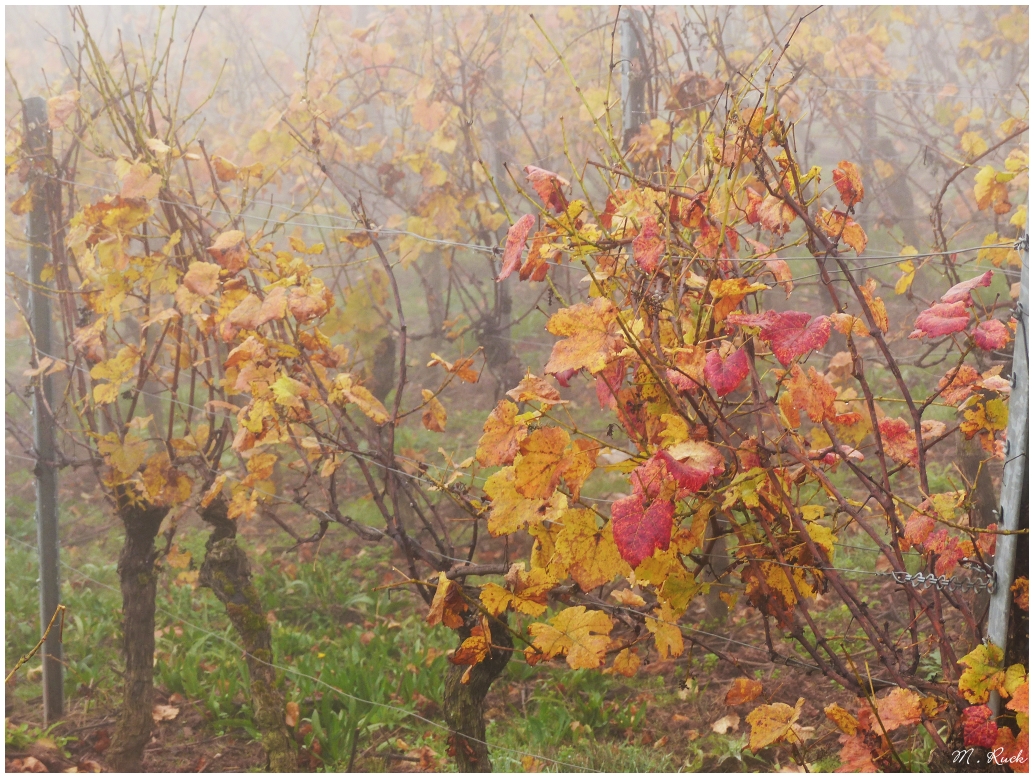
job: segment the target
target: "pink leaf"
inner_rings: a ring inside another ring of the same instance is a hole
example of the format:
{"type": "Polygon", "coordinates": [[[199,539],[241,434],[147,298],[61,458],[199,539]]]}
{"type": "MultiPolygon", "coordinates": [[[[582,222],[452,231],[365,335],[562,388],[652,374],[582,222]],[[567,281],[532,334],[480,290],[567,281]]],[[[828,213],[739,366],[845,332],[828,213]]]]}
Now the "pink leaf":
{"type": "Polygon", "coordinates": [[[621,389],[625,375],[625,364],[623,359],[618,359],[606,366],[596,377],[596,391],[599,404],[601,409],[608,407],[613,409],[618,406],[614,395],[621,389]]]}
{"type": "Polygon", "coordinates": [[[661,237],[659,224],[654,216],[649,215],[644,218],[642,228],[632,243],[633,255],[636,262],[642,270],[648,273],[654,273],[658,267],[665,248],[665,243],[661,237]]]}
{"type": "Polygon", "coordinates": [[[553,374],[560,386],[564,388],[570,388],[569,380],[580,371],[572,368],[567,370],[561,371],[553,374]]]}
{"type": "Polygon", "coordinates": [[[709,443],[698,441],[688,440],[666,451],[660,451],[659,455],[665,463],[668,472],[680,487],[695,492],[699,491],[713,476],[717,476],[724,472],[725,466],[721,453],[709,443]]]}
{"type": "Polygon", "coordinates": [[[612,527],[614,539],[622,558],[634,568],[653,554],[656,549],[666,550],[670,543],[674,512],[674,505],[671,501],[661,500],[653,502],[648,509],[644,509],[643,495],[636,493],[615,501],[612,508],[612,527]]]}
{"type": "Polygon", "coordinates": [[[511,273],[519,267],[528,236],[534,224],[534,215],[526,214],[509,228],[507,235],[501,270],[496,281],[501,281],[508,277],[511,273]]]}
{"type": "Polygon", "coordinates": [[[974,288],[990,286],[993,272],[989,270],[982,275],[955,285],[946,293],[941,298],[941,302],[947,304],[962,302],[967,306],[973,305],[973,301],[970,293],[974,288]]]}
{"type": "Polygon", "coordinates": [[[971,334],[977,346],[983,350],[990,351],[1004,348],[1010,339],[1008,326],[996,319],[990,319],[979,324],[975,327],[971,334]]]}
{"type": "Polygon", "coordinates": [[[705,359],[704,375],[706,379],[719,398],[727,395],[735,390],[749,373],[749,364],[745,350],[741,348],[734,351],[726,360],[722,359],[717,349],[708,352],[705,359]]]}
{"type": "Polygon", "coordinates": [[[952,303],[938,303],[921,312],[917,318],[914,331],[910,334],[910,338],[920,338],[926,335],[930,337],[939,337],[964,330],[968,324],[970,316],[965,303],[960,301],[952,303]]]}

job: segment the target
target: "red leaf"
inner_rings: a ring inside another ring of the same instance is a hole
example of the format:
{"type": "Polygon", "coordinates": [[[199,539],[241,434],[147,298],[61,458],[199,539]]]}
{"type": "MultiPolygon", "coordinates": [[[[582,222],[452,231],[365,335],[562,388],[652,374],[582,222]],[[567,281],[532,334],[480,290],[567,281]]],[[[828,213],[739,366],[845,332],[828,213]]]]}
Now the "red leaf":
{"type": "Polygon", "coordinates": [[[990,749],[994,747],[998,731],[998,727],[993,718],[993,713],[987,705],[973,705],[964,709],[962,713],[964,740],[965,748],[978,747],[990,749]]]}
{"type": "Polygon", "coordinates": [[[571,185],[568,181],[557,174],[529,164],[524,169],[527,179],[545,205],[556,213],[566,210],[567,202],[562,192],[562,188],[571,185]]]}
{"type": "Polygon", "coordinates": [[[910,339],[920,338],[926,335],[930,337],[938,337],[965,330],[969,322],[969,313],[964,302],[956,302],[954,303],[938,303],[921,312],[917,318],[914,331],[909,335],[910,339]]]}
{"type": "Polygon", "coordinates": [[[963,302],[966,306],[971,306],[973,302],[970,292],[975,288],[990,286],[993,272],[989,270],[982,275],[955,285],[946,293],[941,298],[941,303],[950,304],[959,302],[963,302]]]}
{"type": "Polygon", "coordinates": [[[634,259],[643,271],[653,274],[657,269],[664,252],[665,244],[660,232],[660,226],[654,216],[649,215],[644,218],[642,228],[632,243],[634,259]]]}
{"type": "Polygon", "coordinates": [[[749,372],[749,363],[744,348],[739,348],[723,361],[717,349],[708,352],[705,361],[704,374],[707,381],[719,398],[727,395],[737,388],[749,372]]]}
{"type": "Polygon", "coordinates": [[[809,323],[810,315],[794,312],[779,315],[783,317],[776,323],[762,332],[762,337],[768,341],[776,357],[783,365],[787,365],[796,358],[804,355],[809,351],[822,348],[828,340],[831,330],[830,320],[825,316],[817,317],[809,323]]]}
{"type": "Polygon", "coordinates": [[[507,235],[501,270],[496,281],[502,281],[520,266],[521,259],[528,236],[534,224],[535,219],[532,214],[526,214],[509,228],[507,235]]]}
{"type": "Polygon", "coordinates": [[[663,460],[655,455],[634,469],[630,478],[634,493],[644,496],[653,501],[658,496],[663,482],[668,474],[668,471],[663,460]]]}
{"type": "Polygon", "coordinates": [[[654,553],[655,549],[667,550],[670,542],[674,513],[674,503],[664,500],[655,501],[647,510],[644,507],[642,494],[635,493],[615,502],[612,507],[612,527],[614,539],[622,558],[634,568],[654,553]]]}
{"type": "Polygon", "coordinates": [[[827,343],[831,330],[831,323],[827,316],[818,316],[813,321],[810,314],[797,311],[775,312],[771,310],[758,314],[730,314],[726,320],[742,326],[761,327],[760,337],[770,345],[774,354],[783,365],[787,365],[795,358],[802,356],[809,351],[820,348],[827,343]]]}
{"type": "Polygon", "coordinates": [[[971,334],[977,346],[984,350],[991,351],[1004,348],[1009,341],[1009,329],[1005,324],[996,319],[990,319],[977,325],[971,334]]]}

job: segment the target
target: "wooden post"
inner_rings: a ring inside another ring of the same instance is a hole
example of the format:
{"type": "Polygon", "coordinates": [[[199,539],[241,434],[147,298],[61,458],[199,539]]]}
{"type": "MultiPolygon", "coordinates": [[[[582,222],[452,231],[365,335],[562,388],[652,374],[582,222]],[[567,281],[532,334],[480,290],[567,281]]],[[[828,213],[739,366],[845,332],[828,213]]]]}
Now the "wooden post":
{"type": "Polygon", "coordinates": [[[636,135],[641,125],[646,121],[645,100],[645,69],[637,31],[642,29],[642,13],[638,9],[622,8],[624,16],[621,26],[621,72],[623,76],[621,87],[622,107],[622,149],[627,150],[632,138],[636,135]]]}
{"type": "MultiPolygon", "coordinates": [[[[1019,529],[1029,527],[1029,517],[1021,510],[1028,471],[1029,369],[1029,226],[1023,242],[1020,294],[1016,306],[1017,327],[1014,350],[1005,466],[1002,483],[998,527],[1013,532],[1019,529]]],[[[1011,588],[1014,578],[1019,535],[1010,534],[997,537],[994,565],[997,581],[997,587],[991,598],[987,634],[988,640],[1004,650],[1007,646],[1012,598],[1011,588]]],[[[998,693],[992,692],[990,705],[996,716],[1000,713],[1001,701],[998,693]]]]}
{"type": "MultiPolygon", "coordinates": [[[[51,323],[51,305],[43,275],[44,268],[51,260],[50,242],[51,238],[47,193],[50,187],[46,177],[51,156],[51,137],[46,100],[34,96],[23,102],[26,148],[32,156],[29,183],[33,196],[28,220],[29,260],[29,311],[31,331],[35,346],[31,359],[33,367],[37,367],[40,354],[52,354],[51,323]]],[[[60,604],[59,550],[57,511],[57,472],[55,450],[54,420],[51,413],[54,398],[52,377],[42,374],[36,378],[33,407],[39,567],[41,635],[60,604]]],[[[60,719],[63,713],[63,674],[60,630],[55,629],[50,632],[41,650],[44,717],[48,725],[60,719]]]]}

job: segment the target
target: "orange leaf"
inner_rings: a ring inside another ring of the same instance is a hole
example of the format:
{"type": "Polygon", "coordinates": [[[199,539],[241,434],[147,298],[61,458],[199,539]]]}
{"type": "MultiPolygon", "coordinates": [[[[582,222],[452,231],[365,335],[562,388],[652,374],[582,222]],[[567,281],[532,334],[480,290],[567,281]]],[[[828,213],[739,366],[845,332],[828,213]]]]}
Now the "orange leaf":
{"type": "Polygon", "coordinates": [[[559,311],[550,318],[546,328],[552,334],[567,338],[554,344],[545,372],[554,374],[568,370],[588,369],[590,373],[596,374],[605,368],[616,350],[613,329],[619,312],[613,302],[606,298],[598,297],[590,304],[578,304],[559,311]]]}
{"type": "Polygon", "coordinates": [[[500,401],[483,426],[483,434],[479,442],[476,454],[477,461],[483,466],[487,467],[512,464],[520,443],[527,437],[528,431],[527,425],[516,422],[518,407],[505,399],[500,401]]]}
{"type": "Polygon", "coordinates": [[[762,683],[752,679],[742,677],[734,680],[732,686],[727,693],[725,697],[725,703],[728,705],[738,705],[753,701],[762,693],[763,689],[762,683]]]}
{"type": "Polygon", "coordinates": [[[862,201],[864,197],[864,187],[861,181],[860,174],[856,166],[848,161],[841,161],[833,172],[833,181],[845,205],[850,207],[862,201]]]}
{"type": "Polygon", "coordinates": [[[460,614],[468,610],[468,606],[464,599],[459,586],[453,581],[447,578],[445,572],[440,572],[438,585],[426,620],[427,624],[433,626],[442,622],[445,626],[455,629],[463,625],[463,618],[460,614]]]}

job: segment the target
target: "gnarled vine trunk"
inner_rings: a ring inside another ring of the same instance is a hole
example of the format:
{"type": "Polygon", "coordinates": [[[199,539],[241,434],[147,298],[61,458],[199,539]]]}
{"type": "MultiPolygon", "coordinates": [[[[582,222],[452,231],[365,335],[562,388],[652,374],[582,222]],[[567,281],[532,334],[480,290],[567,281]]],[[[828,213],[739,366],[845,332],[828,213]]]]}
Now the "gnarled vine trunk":
{"type": "Polygon", "coordinates": [[[262,736],[261,742],[267,756],[269,770],[275,772],[297,772],[297,758],[285,720],[284,699],[278,687],[275,670],[272,665],[271,631],[263,613],[260,599],[252,580],[246,554],[237,544],[235,523],[227,517],[227,507],[224,501],[217,499],[201,512],[202,518],[214,528],[206,546],[206,555],[199,574],[199,582],[210,589],[223,604],[230,620],[238,634],[245,650],[250,682],[251,697],[255,724],[262,736]]]}
{"type": "Polygon", "coordinates": [[[125,667],[123,699],[111,744],[106,756],[109,766],[116,772],[135,772],[140,771],[144,749],[149,741],[152,727],[153,676],[156,580],[154,540],[170,508],[132,505],[125,493],[119,493],[119,514],[125,528],[125,538],[118,565],[123,602],[123,632],[125,667]]]}
{"type": "MultiPolygon", "coordinates": [[[[489,657],[470,668],[470,674],[467,683],[463,683],[463,676],[469,667],[461,665],[450,665],[446,676],[444,706],[446,721],[451,730],[450,741],[458,772],[492,772],[492,767],[485,738],[486,732],[484,703],[491,685],[504,670],[512,655],[513,643],[504,616],[500,619],[493,618],[489,620],[492,638],[492,650],[489,657]]],[[[466,625],[458,630],[461,642],[471,635],[472,625],[466,625]]]]}

